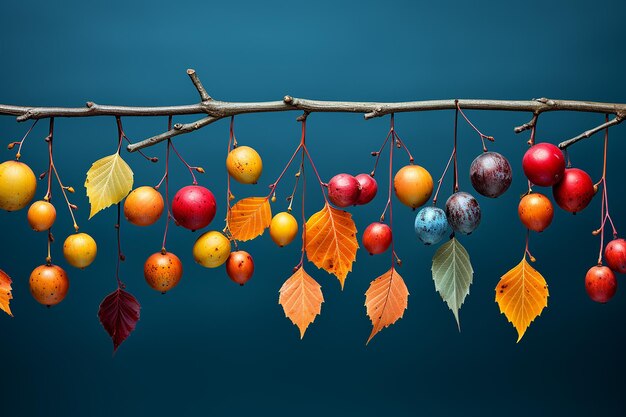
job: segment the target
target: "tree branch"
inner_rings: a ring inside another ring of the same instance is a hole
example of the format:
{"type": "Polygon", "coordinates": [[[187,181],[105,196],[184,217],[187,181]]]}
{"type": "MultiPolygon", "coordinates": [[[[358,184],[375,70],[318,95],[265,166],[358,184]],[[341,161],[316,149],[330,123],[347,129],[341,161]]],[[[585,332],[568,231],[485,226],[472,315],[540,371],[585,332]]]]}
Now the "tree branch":
{"type": "MultiPolygon", "coordinates": [[[[534,115],[531,121],[515,129],[516,134],[531,128],[542,112],[559,111],[590,112],[617,115],[609,126],[619,124],[626,115],[626,103],[608,103],[540,98],[527,101],[515,100],[451,99],[388,103],[366,102],[328,101],[315,100],[285,96],[282,101],[258,102],[225,102],[212,99],[204,87],[193,69],[188,69],[187,73],[197,90],[202,101],[196,104],[178,106],[146,107],[101,105],[89,101],[83,108],[44,107],[31,107],[0,104],[0,115],[10,115],[17,116],[17,121],[57,117],[128,116],[166,116],[200,114],[209,115],[192,123],[176,125],[168,131],[128,146],[128,150],[132,152],[147,147],[176,136],[194,131],[225,117],[257,112],[302,111],[307,113],[318,112],[339,112],[362,113],[366,119],[402,112],[412,112],[456,109],[456,102],[463,110],[489,110],[530,112],[534,115]]],[[[606,123],[560,145],[564,148],[607,127],[606,123]]]]}
{"type": "Polygon", "coordinates": [[[615,118],[592,129],[586,131],[575,137],[562,142],[557,146],[561,149],[566,149],[570,146],[579,141],[590,137],[595,134],[609,127],[614,126],[622,122],[626,116],[626,115],[618,112],[615,118]]]}

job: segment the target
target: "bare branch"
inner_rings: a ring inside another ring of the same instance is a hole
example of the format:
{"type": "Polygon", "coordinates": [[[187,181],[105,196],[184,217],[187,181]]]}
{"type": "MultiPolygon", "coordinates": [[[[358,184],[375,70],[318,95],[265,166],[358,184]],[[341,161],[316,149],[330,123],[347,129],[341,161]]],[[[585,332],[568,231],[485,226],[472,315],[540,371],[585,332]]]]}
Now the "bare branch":
{"type": "Polygon", "coordinates": [[[211,98],[205,89],[196,73],[194,69],[187,69],[187,73],[200,95],[202,103],[211,100],[211,98]]]}
{"type": "Polygon", "coordinates": [[[184,124],[175,124],[172,129],[163,133],[133,144],[127,145],[127,150],[130,152],[134,152],[143,148],[151,146],[176,136],[194,131],[213,123],[221,119],[220,117],[208,116],[192,123],[184,124]]]}
{"type": "Polygon", "coordinates": [[[614,126],[622,122],[626,116],[622,113],[618,113],[615,118],[592,129],[586,131],[575,137],[562,142],[557,146],[561,149],[566,149],[570,146],[579,141],[590,137],[595,134],[609,127],[614,126]]]}
{"type": "Polygon", "coordinates": [[[524,131],[531,129],[536,126],[537,121],[538,119],[539,113],[534,113],[532,119],[528,122],[520,126],[514,128],[514,133],[518,134],[524,131]]]}

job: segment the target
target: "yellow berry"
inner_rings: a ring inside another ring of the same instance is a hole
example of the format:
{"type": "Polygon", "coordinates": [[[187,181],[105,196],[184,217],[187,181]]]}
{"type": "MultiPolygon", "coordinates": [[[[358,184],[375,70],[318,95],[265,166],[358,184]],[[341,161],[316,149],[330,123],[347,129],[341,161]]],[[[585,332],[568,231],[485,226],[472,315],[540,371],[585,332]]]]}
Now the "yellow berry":
{"type": "Polygon", "coordinates": [[[78,233],[68,236],[63,245],[63,253],[65,258],[69,264],[77,268],[83,269],[91,264],[94,260],[97,254],[97,246],[95,240],[89,235],[85,233],[78,233]]]}
{"type": "Polygon", "coordinates": [[[193,256],[196,262],[201,265],[208,268],[215,268],[221,266],[229,257],[231,250],[231,245],[229,239],[221,233],[216,231],[209,231],[199,237],[194,244],[193,249],[193,256]]]}
{"type": "Polygon", "coordinates": [[[273,217],[270,224],[270,235],[275,244],[281,247],[285,246],[292,242],[298,231],[298,224],[295,218],[290,214],[286,212],[280,212],[273,217]]]}
{"type": "Polygon", "coordinates": [[[237,181],[244,184],[256,184],[261,175],[263,167],[261,157],[253,148],[246,146],[240,146],[229,152],[226,161],[227,170],[230,176],[237,181]]]}
{"type": "Polygon", "coordinates": [[[399,200],[404,204],[414,209],[421,206],[427,202],[433,191],[433,181],[432,177],[428,171],[419,165],[408,165],[401,168],[396,174],[394,178],[394,190],[399,200]]]}
{"type": "Polygon", "coordinates": [[[0,209],[8,211],[13,211],[21,209],[30,203],[35,194],[37,183],[35,175],[27,164],[17,161],[11,161],[0,163],[0,209]]]}

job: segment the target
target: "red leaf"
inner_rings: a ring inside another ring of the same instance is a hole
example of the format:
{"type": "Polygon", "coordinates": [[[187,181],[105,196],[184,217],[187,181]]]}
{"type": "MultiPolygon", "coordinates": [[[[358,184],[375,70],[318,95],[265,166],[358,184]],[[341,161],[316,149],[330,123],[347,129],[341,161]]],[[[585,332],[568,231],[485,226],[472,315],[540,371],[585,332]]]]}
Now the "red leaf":
{"type": "Polygon", "coordinates": [[[135,328],[137,322],[140,316],[140,304],[134,296],[120,288],[106,296],[100,305],[98,313],[99,320],[112,339],[114,347],[114,353],[135,328]]]}

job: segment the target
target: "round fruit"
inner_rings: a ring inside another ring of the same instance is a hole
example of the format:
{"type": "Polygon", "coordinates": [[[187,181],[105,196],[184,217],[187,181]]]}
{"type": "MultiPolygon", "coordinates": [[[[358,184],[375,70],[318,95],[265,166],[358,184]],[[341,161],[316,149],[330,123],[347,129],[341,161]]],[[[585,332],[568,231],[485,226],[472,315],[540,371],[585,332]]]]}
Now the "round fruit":
{"type": "Polygon", "coordinates": [[[270,235],[275,244],[281,247],[285,246],[292,242],[298,231],[298,224],[295,218],[290,213],[284,212],[280,212],[272,218],[269,229],[270,235]]]}
{"type": "Polygon", "coordinates": [[[30,291],[35,300],[41,304],[48,306],[56,305],[62,301],[67,294],[69,287],[69,281],[66,272],[60,267],[56,265],[40,265],[33,270],[30,276],[29,283],[30,291]]]}
{"type": "Polygon", "coordinates": [[[256,184],[261,175],[263,166],[260,155],[253,148],[246,146],[240,146],[230,151],[226,160],[226,164],[227,170],[230,176],[237,181],[244,184],[256,184]]]}
{"type": "Polygon", "coordinates": [[[614,239],[606,246],[604,254],[607,263],[609,268],[615,272],[625,274],[626,272],[626,240],[619,238],[621,239],[614,239]]]}
{"type": "Polygon", "coordinates": [[[555,145],[548,143],[538,143],[527,150],[522,160],[522,164],[523,170],[528,179],[534,184],[540,186],[551,186],[559,182],[563,176],[566,164],[564,156],[561,150],[555,145]]]}
{"type": "Polygon", "coordinates": [[[231,280],[243,286],[252,276],[254,272],[254,263],[251,255],[244,251],[236,251],[231,253],[226,263],[226,271],[231,280]]]}
{"type": "Polygon", "coordinates": [[[397,197],[402,203],[414,209],[421,206],[428,201],[433,191],[433,181],[432,177],[428,171],[419,165],[409,165],[401,168],[396,174],[394,178],[394,189],[397,197]]]}
{"type": "Polygon", "coordinates": [[[164,209],[164,203],[162,195],[155,188],[148,186],[141,186],[132,191],[126,198],[124,204],[124,216],[130,223],[139,226],[148,226],[154,224],[160,217],[164,209]]]}
{"type": "Polygon", "coordinates": [[[77,268],[83,269],[91,264],[95,260],[97,253],[97,245],[94,239],[89,235],[85,233],[77,233],[67,237],[63,245],[63,253],[66,260],[69,264],[77,268]]]}
{"type": "Polygon", "coordinates": [[[470,169],[470,180],[475,190],[482,195],[487,197],[494,198],[498,197],[504,193],[509,187],[512,181],[512,172],[511,167],[507,159],[497,152],[484,152],[473,160],[470,169]]]}
{"type": "Polygon", "coordinates": [[[229,239],[221,233],[216,231],[209,231],[199,237],[194,244],[193,249],[193,256],[196,262],[201,265],[208,268],[215,268],[221,266],[227,259],[231,251],[231,245],[229,239]]]}
{"type": "Polygon", "coordinates": [[[213,219],[216,213],[216,202],[213,193],[205,187],[194,185],[181,188],[174,196],[172,204],[172,214],[177,223],[183,227],[194,231],[208,226],[213,219]]]}
{"type": "Polygon", "coordinates": [[[439,242],[448,234],[448,222],[445,212],[439,208],[431,206],[421,209],[417,214],[415,220],[415,231],[420,241],[426,245],[431,245],[439,242]]]}
{"type": "Polygon", "coordinates": [[[532,193],[524,196],[521,200],[518,206],[518,214],[521,221],[525,227],[536,232],[541,232],[547,228],[552,222],[554,213],[552,203],[545,195],[538,193],[532,193]]]}
{"type": "Polygon", "coordinates": [[[370,255],[380,254],[386,251],[392,243],[392,233],[391,229],[386,223],[376,222],[370,224],[363,233],[362,241],[363,245],[370,255]]]}
{"type": "Polygon", "coordinates": [[[146,281],[150,287],[164,294],[176,286],[179,282],[183,273],[183,269],[181,261],[177,256],[170,252],[163,253],[158,252],[151,255],[144,263],[144,276],[146,281]]]}
{"type": "Polygon", "coordinates": [[[481,212],[480,207],[476,199],[468,193],[464,192],[457,192],[450,196],[446,203],[446,216],[450,225],[454,231],[469,235],[477,228],[480,223],[481,217],[481,212]]]}
{"type": "Polygon", "coordinates": [[[356,204],[359,198],[361,190],[361,186],[359,182],[356,178],[348,174],[342,173],[334,176],[328,183],[328,196],[331,202],[338,207],[347,207],[356,204]]]}
{"type": "Polygon", "coordinates": [[[590,203],[595,193],[594,185],[589,175],[583,170],[576,168],[570,168],[565,170],[562,180],[553,187],[553,196],[557,204],[564,210],[574,213],[581,211],[590,203]]]}
{"type": "Polygon", "coordinates": [[[31,201],[35,194],[37,183],[35,175],[27,164],[17,161],[11,161],[0,163],[0,209],[8,211],[14,211],[24,208],[31,201]]]}
{"type": "Polygon", "coordinates": [[[606,303],[615,295],[617,288],[617,281],[615,276],[611,269],[605,266],[594,266],[588,270],[585,279],[585,286],[587,293],[592,300],[599,303],[606,303]]]}
{"type": "Polygon", "coordinates": [[[41,200],[33,203],[29,208],[27,214],[27,219],[32,229],[38,232],[50,229],[56,220],[56,211],[53,205],[46,201],[41,200]]]}
{"type": "Polygon", "coordinates": [[[361,190],[359,196],[356,202],[357,205],[364,205],[368,203],[374,199],[377,193],[378,188],[376,180],[372,176],[368,174],[359,174],[355,177],[360,184],[361,190]]]}

